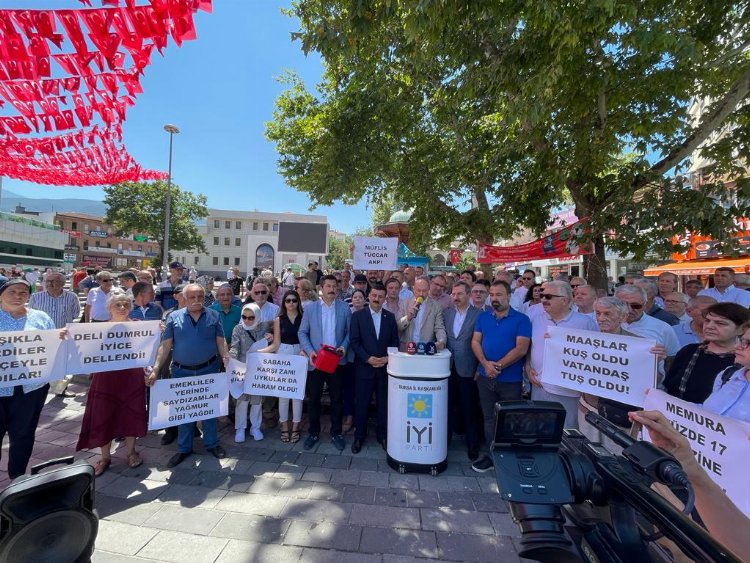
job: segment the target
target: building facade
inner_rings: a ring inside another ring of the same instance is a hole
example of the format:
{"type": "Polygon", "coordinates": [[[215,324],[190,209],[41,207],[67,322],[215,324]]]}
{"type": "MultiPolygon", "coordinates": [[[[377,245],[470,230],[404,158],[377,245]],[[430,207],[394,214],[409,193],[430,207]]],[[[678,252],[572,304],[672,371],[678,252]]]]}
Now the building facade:
{"type": "Polygon", "coordinates": [[[59,227],[38,219],[12,213],[0,213],[0,266],[10,266],[63,267],[66,238],[59,227]]]}
{"type": "Polygon", "coordinates": [[[71,212],[55,213],[54,222],[63,232],[66,240],[64,244],[65,262],[77,265],[100,269],[125,270],[132,267],[143,268],[151,266],[151,260],[159,254],[158,242],[144,235],[117,236],[111,226],[103,222],[103,217],[71,212]]]}
{"type": "Polygon", "coordinates": [[[291,264],[299,264],[305,269],[308,262],[314,259],[323,269],[326,252],[319,253],[279,251],[279,224],[283,222],[327,224],[327,217],[322,215],[305,215],[286,212],[282,213],[209,209],[209,214],[204,223],[198,226],[207,250],[207,254],[182,251],[173,252],[171,256],[184,264],[186,268],[194,268],[201,274],[223,279],[230,267],[237,266],[242,276],[246,276],[253,268],[266,269],[278,273],[291,264]]]}

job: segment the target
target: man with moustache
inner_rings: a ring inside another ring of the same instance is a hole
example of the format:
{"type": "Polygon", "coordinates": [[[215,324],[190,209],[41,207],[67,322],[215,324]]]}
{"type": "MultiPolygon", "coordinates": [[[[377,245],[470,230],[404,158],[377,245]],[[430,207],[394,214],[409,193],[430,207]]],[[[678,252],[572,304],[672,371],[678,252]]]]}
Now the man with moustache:
{"type": "Polygon", "coordinates": [[[367,417],[371,396],[375,391],[377,415],[376,439],[386,451],[387,423],[387,402],[388,380],[386,369],[389,347],[398,347],[399,337],[395,315],[382,307],[387,292],[380,282],[374,282],[371,287],[368,302],[369,306],[353,313],[351,318],[350,345],[354,355],[355,399],[355,438],[351,448],[352,453],[356,454],[360,452],[367,434],[367,417]]]}
{"type": "Polygon", "coordinates": [[[445,277],[441,274],[435,274],[430,281],[430,289],[429,294],[430,298],[439,304],[443,310],[444,310],[452,306],[452,300],[450,295],[446,293],[447,281],[445,277]]]}
{"type": "Polygon", "coordinates": [[[595,331],[597,327],[593,319],[572,310],[572,289],[567,282],[555,281],[546,283],[542,298],[543,312],[537,313],[531,318],[532,326],[532,341],[531,352],[527,357],[526,372],[532,387],[532,400],[560,402],[566,410],[565,428],[578,428],[577,412],[580,393],[558,386],[544,383],[541,377],[544,359],[545,337],[550,326],[556,326],[584,330],[595,331]]]}
{"type": "Polygon", "coordinates": [[[406,312],[398,321],[401,334],[401,341],[404,346],[409,342],[435,342],[438,350],[442,350],[445,346],[447,340],[443,320],[443,311],[441,305],[433,300],[429,295],[430,280],[424,276],[417,279],[414,284],[413,290],[415,298],[406,302],[405,308],[406,312]]]}
{"type": "Polygon", "coordinates": [[[322,286],[321,299],[308,304],[305,308],[298,334],[300,345],[313,365],[318,352],[323,345],[333,346],[341,358],[335,372],[331,374],[315,369],[308,373],[307,384],[309,427],[309,433],[303,445],[304,450],[310,450],[319,443],[321,400],[325,383],[327,384],[331,403],[331,442],[341,452],[347,444],[342,434],[343,408],[343,399],[342,395],[344,372],[350,341],[349,335],[351,312],[347,304],[336,298],[338,284],[334,275],[326,275],[321,278],[322,286]]]}
{"type": "MultiPolygon", "coordinates": [[[[471,347],[479,363],[478,375],[476,380],[484,421],[485,436],[489,451],[494,435],[495,403],[501,401],[520,400],[522,395],[523,367],[528,350],[532,333],[531,324],[527,316],[510,307],[511,289],[506,281],[497,280],[492,283],[489,296],[493,312],[482,312],[478,317],[474,328],[471,347]]],[[[475,472],[487,472],[494,466],[491,458],[488,454],[471,466],[475,472]]]]}
{"type": "Polygon", "coordinates": [[[479,401],[474,377],[478,363],[471,346],[476,320],[481,311],[472,305],[469,298],[470,287],[465,281],[458,281],[453,286],[451,295],[454,306],[444,310],[444,321],[447,337],[447,347],[451,353],[451,373],[449,383],[448,425],[449,434],[461,428],[466,439],[468,457],[472,462],[478,458],[478,431],[476,407],[479,401]]]}

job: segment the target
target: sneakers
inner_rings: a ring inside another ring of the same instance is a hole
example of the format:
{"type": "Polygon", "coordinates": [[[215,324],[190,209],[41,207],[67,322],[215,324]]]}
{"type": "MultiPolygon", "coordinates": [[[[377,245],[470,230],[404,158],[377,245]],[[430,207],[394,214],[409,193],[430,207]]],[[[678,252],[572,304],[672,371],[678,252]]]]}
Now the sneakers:
{"type": "Polygon", "coordinates": [[[241,443],[245,442],[246,438],[246,434],[245,429],[237,429],[236,431],[235,438],[235,442],[237,443],[241,443]]]}
{"type": "Polygon", "coordinates": [[[331,441],[338,451],[343,451],[346,445],[346,442],[342,435],[335,435],[331,437],[331,441]]]}
{"type": "Polygon", "coordinates": [[[303,444],[303,449],[305,450],[309,450],[316,446],[319,441],[319,436],[315,435],[308,435],[303,444]]]}
{"type": "Polygon", "coordinates": [[[473,463],[471,467],[475,472],[482,473],[486,472],[494,468],[494,464],[491,458],[487,456],[485,456],[478,461],[473,463]]]}
{"type": "Polygon", "coordinates": [[[260,429],[256,428],[251,428],[251,433],[255,441],[260,441],[264,439],[264,436],[260,429]]]}

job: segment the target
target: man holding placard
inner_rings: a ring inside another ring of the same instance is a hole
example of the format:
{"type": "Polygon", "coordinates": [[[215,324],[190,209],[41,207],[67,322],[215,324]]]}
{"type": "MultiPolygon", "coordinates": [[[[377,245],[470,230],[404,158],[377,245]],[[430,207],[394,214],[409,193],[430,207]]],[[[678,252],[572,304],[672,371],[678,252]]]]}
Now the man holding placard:
{"type": "MultiPolygon", "coordinates": [[[[153,385],[159,371],[171,351],[173,355],[171,366],[171,377],[178,378],[216,373],[220,372],[220,359],[227,365],[230,359],[221,321],[218,313],[204,307],[204,288],[198,284],[188,284],[183,290],[186,306],[171,313],[166,320],[166,326],[153,368],[148,376],[147,385],[153,385]]],[[[172,468],[179,464],[192,453],[192,444],[195,426],[194,421],[186,424],[180,424],[178,428],[178,452],[167,462],[167,467],[172,468]]],[[[226,457],[226,453],[219,443],[217,418],[203,420],[203,439],[206,450],[219,459],[226,457]]]]}
{"type": "Polygon", "coordinates": [[[544,311],[532,317],[532,340],[531,353],[527,357],[527,374],[532,386],[532,400],[560,402],[566,410],[565,428],[578,428],[578,404],[580,392],[545,383],[541,377],[544,362],[545,340],[548,327],[553,326],[592,331],[596,331],[596,324],[590,317],[583,315],[572,310],[572,287],[567,282],[555,281],[547,282],[542,297],[542,304],[544,311]]]}

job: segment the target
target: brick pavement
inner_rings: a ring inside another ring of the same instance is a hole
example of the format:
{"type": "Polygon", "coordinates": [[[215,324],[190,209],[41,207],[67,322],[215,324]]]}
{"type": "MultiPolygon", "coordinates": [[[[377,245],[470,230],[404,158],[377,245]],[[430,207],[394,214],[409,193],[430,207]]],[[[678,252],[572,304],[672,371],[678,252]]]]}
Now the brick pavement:
{"type": "MultiPolygon", "coordinates": [[[[306,453],[300,446],[280,443],[278,429],[267,431],[265,441],[235,444],[228,424],[219,424],[228,457],[222,461],[203,454],[200,439],[195,442],[196,453],[172,471],[164,467],[176,448],[159,446],[160,435],[151,434],[138,441],[144,464],[135,470],[127,468],[123,450],[115,452],[110,470],[97,480],[96,507],[101,520],[93,562],[156,561],[238,563],[261,561],[316,561],[406,563],[414,561],[520,561],[516,549],[519,534],[498,494],[493,476],[473,472],[463,449],[450,448],[448,469],[438,477],[395,473],[386,463],[384,450],[372,440],[354,457],[348,448],[339,453],[323,433],[316,449],[306,453]]],[[[50,396],[41,417],[32,464],[73,453],[84,408],[85,386],[73,383],[70,388],[77,397],[63,399],[50,396]]],[[[78,452],[77,459],[96,457],[96,452],[78,452]]],[[[1,467],[7,464],[7,439],[1,467]]]]}

